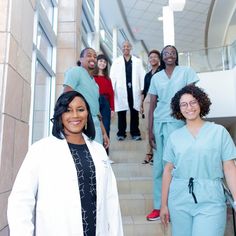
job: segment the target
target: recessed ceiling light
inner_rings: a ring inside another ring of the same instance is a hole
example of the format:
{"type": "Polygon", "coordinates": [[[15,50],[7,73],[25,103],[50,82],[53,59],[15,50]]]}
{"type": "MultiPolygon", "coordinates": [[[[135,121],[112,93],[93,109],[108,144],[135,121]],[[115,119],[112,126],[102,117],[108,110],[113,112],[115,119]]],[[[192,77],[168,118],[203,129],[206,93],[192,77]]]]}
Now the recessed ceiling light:
{"type": "Polygon", "coordinates": [[[161,16],[159,16],[158,19],[158,21],[163,21],[163,17],[161,16]]]}
{"type": "Polygon", "coordinates": [[[174,11],[183,11],[185,4],[186,0],[169,0],[169,5],[172,9],[174,11]]]}

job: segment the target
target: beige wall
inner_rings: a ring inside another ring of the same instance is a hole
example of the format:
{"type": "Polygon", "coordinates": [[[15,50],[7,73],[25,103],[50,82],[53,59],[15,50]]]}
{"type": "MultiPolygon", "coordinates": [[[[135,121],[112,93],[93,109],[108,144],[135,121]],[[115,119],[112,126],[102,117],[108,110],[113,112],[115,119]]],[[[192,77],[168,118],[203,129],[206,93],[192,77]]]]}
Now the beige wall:
{"type": "Polygon", "coordinates": [[[57,89],[56,98],[62,92],[64,76],[64,72],[70,67],[76,65],[76,61],[78,60],[80,52],[81,38],[81,20],[82,4],[82,0],[59,0],[58,24],[57,51],[57,75],[56,73],[57,81],[57,89]]]}
{"type": "MultiPolygon", "coordinates": [[[[36,0],[18,0],[14,1],[6,0],[0,0],[0,14],[1,18],[0,25],[0,102],[1,106],[0,121],[0,236],[5,236],[9,235],[7,224],[6,212],[7,206],[7,199],[10,193],[14,179],[19,168],[27,151],[28,146],[29,120],[31,92],[31,70],[32,56],[33,32],[34,12],[36,0]]],[[[81,22],[82,0],[59,0],[58,29],[57,71],[57,96],[62,92],[63,74],[68,67],[75,65],[77,59],[80,52],[81,33],[80,30],[81,22]]]]}
{"type": "Polygon", "coordinates": [[[29,128],[28,124],[29,120],[30,97],[31,65],[33,29],[33,24],[35,1],[25,0],[10,1],[8,0],[0,0],[0,14],[1,18],[0,25],[0,97],[1,105],[0,128],[1,132],[0,141],[0,224],[0,236],[4,236],[8,235],[8,231],[6,215],[7,201],[15,176],[26,152],[28,145],[28,134],[29,128]]]}

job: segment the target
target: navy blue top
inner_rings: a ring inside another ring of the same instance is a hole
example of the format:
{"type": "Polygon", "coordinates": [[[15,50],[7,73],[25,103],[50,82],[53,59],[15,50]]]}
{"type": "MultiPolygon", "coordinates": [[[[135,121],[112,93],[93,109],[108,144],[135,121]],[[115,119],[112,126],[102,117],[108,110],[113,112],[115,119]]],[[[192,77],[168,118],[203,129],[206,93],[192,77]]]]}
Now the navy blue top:
{"type": "Polygon", "coordinates": [[[75,165],[77,172],[80,194],[81,205],[82,215],[83,228],[84,236],[96,236],[96,202],[97,198],[96,191],[96,177],[95,166],[88,148],[86,144],[80,144],[82,145],[68,143],[75,165]]]}
{"type": "Polygon", "coordinates": [[[148,92],[150,85],[152,76],[159,71],[159,69],[158,67],[154,73],[153,74],[151,69],[148,73],[147,72],[144,78],[144,88],[142,92],[143,96],[144,94],[144,100],[148,92]]]}

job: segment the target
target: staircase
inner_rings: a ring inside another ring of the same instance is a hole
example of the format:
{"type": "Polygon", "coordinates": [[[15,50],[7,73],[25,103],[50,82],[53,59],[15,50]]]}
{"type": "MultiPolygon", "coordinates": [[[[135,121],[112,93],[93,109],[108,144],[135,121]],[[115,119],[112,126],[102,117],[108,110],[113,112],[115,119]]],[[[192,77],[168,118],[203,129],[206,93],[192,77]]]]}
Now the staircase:
{"type": "MultiPolygon", "coordinates": [[[[164,229],[159,220],[151,222],[146,220],[146,216],[152,209],[153,204],[152,187],[152,166],[148,164],[141,164],[146,154],[146,142],[145,137],[146,137],[144,125],[144,121],[140,119],[140,128],[143,140],[141,141],[132,141],[129,135],[124,141],[116,141],[117,124],[117,120],[113,119],[111,126],[111,131],[110,135],[111,139],[110,154],[110,158],[115,162],[112,167],[116,177],[117,181],[122,218],[123,222],[124,236],[171,236],[171,231],[170,226],[166,229],[164,229]]],[[[225,236],[233,236],[232,213],[230,209],[228,209],[227,224],[225,236]]],[[[129,121],[129,117],[127,117],[127,121],[129,121]]]]}
{"type": "Polygon", "coordinates": [[[129,135],[124,141],[116,141],[117,123],[116,119],[114,119],[111,126],[111,137],[110,158],[115,162],[112,166],[114,172],[117,180],[120,203],[123,223],[124,231],[124,236],[170,236],[171,234],[164,230],[159,220],[151,222],[146,220],[146,216],[152,209],[153,202],[152,189],[152,166],[148,164],[141,164],[146,154],[146,145],[144,129],[144,122],[140,119],[140,129],[142,133],[143,141],[133,141],[129,135]]]}

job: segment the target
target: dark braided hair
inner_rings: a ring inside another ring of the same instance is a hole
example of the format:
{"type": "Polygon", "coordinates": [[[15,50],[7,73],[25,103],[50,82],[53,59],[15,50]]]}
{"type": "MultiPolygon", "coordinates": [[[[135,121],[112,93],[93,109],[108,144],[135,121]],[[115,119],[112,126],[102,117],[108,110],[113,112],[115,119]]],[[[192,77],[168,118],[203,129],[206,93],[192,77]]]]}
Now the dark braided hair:
{"type": "Polygon", "coordinates": [[[160,68],[159,66],[160,70],[162,70],[166,68],[165,62],[163,60],[163,54],[165,49],[169,47],[173,48],[176,52],[176,59],[175,64],[178,65],[179,65],[178,58],[178,52],[175,46],[171,45],[167,45],[162,49],[161,53],[160,68]]]}
{"type": "MultiPolygon", "coordinates": [[[[80,54],[80,58],[83,58],[85,54],[86,51],[90,49],[94,50],[94,49],[90,47],[87,47],[83,49],[80,54]]],[[[81,66],[81,63],[79,59],[76,64],[78,65],[76,66],[81,66]]]]}

